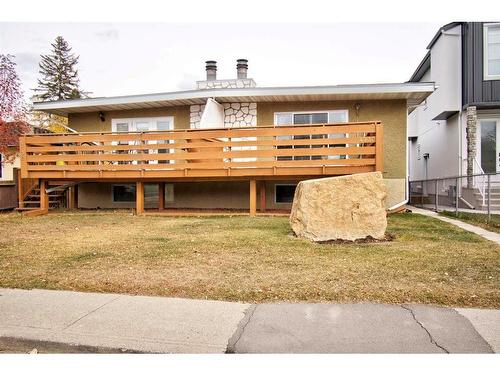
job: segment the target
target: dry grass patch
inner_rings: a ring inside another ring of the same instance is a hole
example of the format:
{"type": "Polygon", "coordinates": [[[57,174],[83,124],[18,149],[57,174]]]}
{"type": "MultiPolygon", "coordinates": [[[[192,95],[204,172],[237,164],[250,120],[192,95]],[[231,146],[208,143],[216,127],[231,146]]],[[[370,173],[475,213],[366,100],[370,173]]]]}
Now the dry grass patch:
{"type": "Polygon", "coordinates": [[[491,218],[488,222],[488,214],[482,213],[458,212],[458,217],[455,212],[449,211],[440,212],[440,215],[445,216],[456,219],[484,228],[484,229],[498,233],[500,233],[500,214],[491,214],[491,218]]]}
{"type": "Polygon", "coordinates": [[[388,231],[396,237],[391,243],[316,244],[292,236],[286,217],[222,217],[178,218],[154,216],[142,217],[126,213],[73,212],[30,218],[14,214],[0,215],[0,287],[41,288],[172,296],[255,302],[283,300],[296,301],[375,301],[392,303],[415,302],[460,306],[500,307],[500,248],[495,244],[439,220],[412,214],[390,215],[388,231]]]}

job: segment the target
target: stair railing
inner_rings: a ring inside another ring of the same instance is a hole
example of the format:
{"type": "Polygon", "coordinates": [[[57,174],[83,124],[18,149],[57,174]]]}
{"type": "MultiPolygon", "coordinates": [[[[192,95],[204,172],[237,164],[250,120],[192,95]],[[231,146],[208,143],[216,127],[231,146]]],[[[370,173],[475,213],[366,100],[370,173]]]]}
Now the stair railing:
{"type": "Polygon", "coordinates": [[[474,158],[474,186],[479,190],[482,200],[482,205],[484,206],[486,202],[486,196],[487,180],[488,178],[477,159],[478,158],[474,158]]]}

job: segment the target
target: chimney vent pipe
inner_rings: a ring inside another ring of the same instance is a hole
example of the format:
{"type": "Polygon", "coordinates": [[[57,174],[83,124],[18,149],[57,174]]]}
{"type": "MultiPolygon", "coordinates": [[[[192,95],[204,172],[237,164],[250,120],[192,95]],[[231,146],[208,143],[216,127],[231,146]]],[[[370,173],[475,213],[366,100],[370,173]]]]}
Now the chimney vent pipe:
{"type": "Polygon", "coordinates": [[[217,65],[216,61],[208,60],[210,61],[206,61],[206,80],[209,81],[213,81],[217,79],[216,74],[217,76],[217,65]]]}
{"type": "Polygon", "coordinates": [[[240,79],[247,79],[248,64],[248,60],[246,59],[238,59],[237,62],[237,78],[240,79]]]}

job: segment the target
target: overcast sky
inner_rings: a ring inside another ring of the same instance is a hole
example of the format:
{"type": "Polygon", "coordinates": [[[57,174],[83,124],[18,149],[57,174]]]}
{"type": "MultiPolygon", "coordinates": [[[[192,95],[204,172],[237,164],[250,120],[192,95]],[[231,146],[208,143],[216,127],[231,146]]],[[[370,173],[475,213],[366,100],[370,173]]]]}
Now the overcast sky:
{"type": "Polygon", "coordinates": [[[59,35],[63,36],[80,57],[79,68],[81,86],[84,90],[92,92],[91,96],[109,96],[193,89],[196,81],[205,78],[204,61],[212,58],[218,62],[218,78],[236,78],[236,58],[247,58],[249,62],[249,77],[254,78],[259,86],[323,85],[358,83],[403,82],[408,80],[426,52],[425,48],[441,24],[423,23],[388,23],[282,24],[199,24],[76,23],[70,24],[0,23],[0,53],[15,54],[19,73],[27,98],[34,93],[30,90],[36,86],[40,54],[50,53],[50,43],[59,35]]]}

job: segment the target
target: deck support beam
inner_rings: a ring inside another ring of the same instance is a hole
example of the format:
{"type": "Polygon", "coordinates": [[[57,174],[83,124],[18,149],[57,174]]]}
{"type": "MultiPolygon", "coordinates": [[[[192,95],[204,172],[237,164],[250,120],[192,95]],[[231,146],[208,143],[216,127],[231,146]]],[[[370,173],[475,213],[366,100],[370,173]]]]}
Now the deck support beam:
{"type": "Polygon", "coordinates": [[[249,201],[249,205],[250,207],[249,212],[250,216],[254,216],[256,215],[257,197],[257,187],[256,180],[250,180],[249,186],[250,188],[249,201]]]}
{"type": "Polygon", "coordinates": [[[140,215],[144,214],[144,183],[141,181],[137,181],[136,184],[136,215],[140,215]]]}
{"type": "Polygon", "coordinates": [[[265,212],[266,210],[266,181],[264,180],[265,181],[260,181],[260,189],[259,193],[260,199],[260,210],[261,212],[265,212]]]}
{"type": "Polygon", "coordinates": [[[376,125],[375,142],[375,171],[379,171],[383,173],[383,136],[384,138],[383,131],[383,124],[381,123],[377,123],[376,125]]]}
{"type": "Polygon", "coordinates": [[[165,208],[165,182],[160,182],[159,185],[159,194],[158,207],[159,211],[163,211],[165,208]]]}
{"type": "Polygon", "coordinates": [[[76,185],[74,186],[70,186],[67,191],[67,208],[70,209],[76,209],[77,207],[77,187],[76,185]]]}
{"type": "Polygon", "coordinates": [[[40,179],[39,182],[40,202],[40,210],[48,212],[49,208],[49,197],[47,191],[46,192],[47,186],[47,181],[44,179],[40,179]]]}

